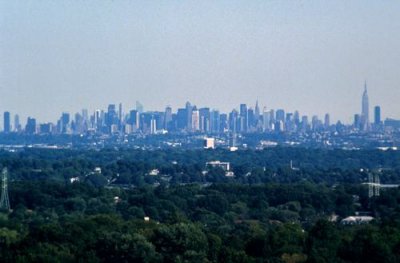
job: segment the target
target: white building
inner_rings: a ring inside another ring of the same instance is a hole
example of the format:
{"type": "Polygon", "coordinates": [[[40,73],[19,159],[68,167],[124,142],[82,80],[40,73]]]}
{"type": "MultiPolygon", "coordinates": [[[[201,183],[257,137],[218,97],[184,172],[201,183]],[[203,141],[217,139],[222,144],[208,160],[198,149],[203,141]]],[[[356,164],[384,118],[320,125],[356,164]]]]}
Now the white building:
{"type": "Polygon", "coordinates": [[[215,149],[215,139],[213,138],[205,138],[204,141],[204,148],[207,149],[215,149]]]}

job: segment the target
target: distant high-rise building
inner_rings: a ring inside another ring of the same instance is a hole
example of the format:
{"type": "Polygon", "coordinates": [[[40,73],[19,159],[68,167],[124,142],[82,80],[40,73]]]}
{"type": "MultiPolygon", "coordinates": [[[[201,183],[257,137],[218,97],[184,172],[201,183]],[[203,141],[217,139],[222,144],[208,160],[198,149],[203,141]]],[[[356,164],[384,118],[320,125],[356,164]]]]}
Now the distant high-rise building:
{"type": "Polygon", "coordinates": [[[131,110],[129,116],[128,121],[128,125],[129,123],[132,127],[132,130],[135,131],[140,128],[140,113],[136,110],[131,110]]]}
{"type": "Polygon", "coordinates": [[[271,113],[271,117],[270,115],[271,119],[271,124],[274,124],[275,122],[275,110],[271,109],[270,111],[271,113]]]}
{"type": "Polygon", "coordinates": [[[82,109],[82,117],[84,122],[87,122],[89,120],[89,116],[88,111],[87,109],[82,109]]]}
{"type": "Polygon", "coordinates": [[[296,110],[294,113],[294,122],[296,125],[297,127],[300,123],[300,116],[299,111],[296,110]]]}
{"type": "Polygon", "coordinates": [[[365,131],[369,130],[370,123],[369,118],[369,100],[367,90],[367,85],[365,81],[365,83],[364,92],[362,98],[362,103],[361,122],[361,127],[363,131],[365,131]]]}
{"type": "Polygon", "coordinates": [[[240,126],[240,131],[243,132],[247,132],[248,128],[248,112],[247,105],[245,104],[240,104],[240,119],[241,117],[240,126]]]}
{"type": "Polygon", "coordinates": [[[94,124],[96,128],[96,129],[100,130],[101,126],[102,126],[101,111],[102,110],[96,110],[94,114],[94,124]]]}
{"type": "Polygon", "coordinates": [[[123,119],[123,114],[122,103],[119,103],[118,119],[120,127],[122,127],[123,119]]]}
{"type": "Polygon", "coordinates": [[[185,106],[187,115],[187,120],[186,127],[189,131],[191,129],[192,125],[192,115],[193,107],[190,102],[187,102],[185,106]]]}
{"type": "Polygon", "coordinates": [[[320,131],[324,126],[322,120],[319,119],[317,115],[314,115],[312,118],[311,125],[313,126],[311,127],[313,131],[320,131]]]}
{"type": "Polygon", "coordinates": [[[238,131],[237,128],[238,118],[238,114],[237,110],[233,109],[235,110],[231,110],[233,111],[229,113],[229,130],[234,133],[236,133],[238,131]]]}
{"type": "Polygon", "coordinates": [[[29,134],[35,134],[36,132],[36,119],[34,118],[28,117],[27,122],[25,129],[25,132],[29,134]]]}
{"type": "Polygon", "coordinates": [[[171,127],[170,128],[170,124],[172,121],[172,108],[169,106],[167,106],[165,110],[164,117],[164,128],[165,130],[169,130],[171,127]]]}
{"type": "Polygon", "coordinates": [[[285,122],[285,111],[282,109],[278,109],[276,112],[276,121],[280,121],[285,122]]]}
{"type": "Polygon", "coordinates": [[[380,106],[375,106],[374,111],[374,124],[377,125],[381,124],[381,110],[380,106]]]}
{"type": "Polygon", "coordinates": [[[289,132],[293,132],[295,129],[295,125],[294,120],[293,113],[286,113],[286,121],[284,122],[285,130],[289,132]]]}
{"type": "MultiPolygon", "coordinates": [[[[114,125],[118,125],[118,117],[116,109],[116,105],[114,104],[109,104],[107,113],[106,114],[106,125],[108,129],[109,132],[111,132],[111,126],[114,125]]],[[[112,128],[115,130],[115,127],[112,128]]]]}
{"type": "Polygon", "coordinates": [[[269,131],[271,128],[271,111],[267,111],[267,109],[268,108],[264,107],[263,112],[263,130],[265,131],[269,131]]]}
{"type": "Polygon", "coordinates": [[[248,115],[247,113],[248,119],[248,130],[254,130],[255,125],[256,127],[256,122],[255,113],[253,109],[251,108],[248,109],[248,115]]]}
{"type": "Polygon", "coordinates": [[[70,118],[70,114],[68,113],[63,112],[60,120],[60,125],[59,130],[60,128],[59,132],[63,133],[67,133],[69,128],[70,118]]]}
{"type": "Polygon", "coordinates": [[[305,131],[309,130],[309,125],[308,116],[302,116],[301,121],[301,128],[302,132],[307,132],[305,131]]]}
{"type": "Polygon", "coordinates": [[[199,109],[198,111],[195,107],[192,112],[191,121],[192,119],[191,130],[191,131],[196,132],[200,130],[200,116],[199,109]]]}
{"type": "Polygon", "coordinates": [[[326,129],[329,128],[330,124],[330,116],[327,112],[327,114],[325,114],[324,125],[326,129]]]}
{"type": "Polygon", "coordinates": [[[284,130],[284,126],[283,121],[277,120],[275,123],[274,130],[275,128],[275,132],[283,132],[284,130]]]}
{"type": "Polygon", "coordinates": [[[43,134],[51,134],[53,131],[53,125],[50,123],[43,123],[45,124],[40,124],[40,133],[43,134]]]}
{"type": "Polygon", "coordinates": [[[220,131],[220,114],[218,110],[212,110],[212,112],[210,114],[210,120],[211,132],[214,133],[219,133],[220,131]]]}
{"type": "Polygon", "coordinates": [[[10,114],[11,113],[7,111],[5,112],[4,113],[4,131],[5,133],[9,133],[11,130],[10,114]]]}
{"type": "Polygon", "coordinates": [[[187,122],[188,117],[187,110],[184,108],[179,108],[177,112],[177,126],[178,130],[184,130],[187,126],[187,122]]]}
{"type": "Polygon", "coordinates": [[[224,113],[219,115],[219,132],[225,132],[228,128],[228,115],[224,113]]]}
{"type": "Polygon", "coordinates": [[[199,108],[200,118],[200,130],[203,132],[209,132],[211,131],[210,126],[210,109],[208,108],[201,108],[200,110],[199,108]]]}
{"type": "Polygon", "coordinates": [[[360,129],[361,125],[361,118],[360,114],[355,114],[354,117],[354,123],[353,121],[354,128],[359,129],[360,129]]]}
{"type": "Polygon", "coordinates": [[[157,130],[157,125],[156,125],[157,123],[155,118],[154,120],[154,116],[153,116],[150,123],[150,132],[151,134],[155,134],[157,130]]]}
{"type": "Polygon", "coordinates": [[[255,122],[255,126],[257,125],[260,120],[260,110],[258,102],[258,101],[257,99],[254,111],[255,122]]]}
{"type": "Polygon", "coordinates": [[[18,114],[17,113],[14,117],[14,131],[16,132],[20,132],[21,130],[20,119],[18,114]]]}

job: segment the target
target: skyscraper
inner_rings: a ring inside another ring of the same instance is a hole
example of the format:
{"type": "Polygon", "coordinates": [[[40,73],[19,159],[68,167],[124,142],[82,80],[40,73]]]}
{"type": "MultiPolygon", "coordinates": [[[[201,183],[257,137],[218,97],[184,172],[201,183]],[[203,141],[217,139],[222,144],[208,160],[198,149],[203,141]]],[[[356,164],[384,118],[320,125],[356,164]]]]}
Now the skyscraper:
{"type": "Polygon", "coordinates": [[[26,126],[25,127],[25,132],[29,134],[35,134],[36,132],[36,119],[34,118],[28,117],[26,126]]]}
{"type": "Polygon", "coordinates": [[[271,111],[267,111],[267,109],[268,108],[264,107],[263,112],[263,131],[266,131],[270,130],[271,126],[270,127],[271,119],[271,113],[272,115],[271,111]]]}
{"type": "Polygon", "coordinates": [[[210,122],[211,132],[214,133],[219,133],[220,131],[220,112],[217,110],[212,110],[210,114],[210,122]]]}
{"type": "Polygon", "coordinates": [[[229,130],[234,133],[238,132],[237,131],[238,114],[238,112],[234,109],[235,110],[231,110],[233,111],[229,113],[229,130]]]}
{"type": "Polygon", "coordinates": [[[11,131],[10,116],[10,112],[6,111],[5,113],[4,111],[4,131],[5,133],[9,133],[11,131]]]}
{"type": "Polygon", "coordinates": [[[186,108],[179,108],[177,112],[177,127],[179,130],[183,130],[187,127],[188,117],[187,111],[186,108]]]}
{"type": "Polygon", "coordinates": [[[248,126],[248,112],[247,105],[245,104],[240,104],[240,116],[241,120],[240,131],[243,132],[247,132],[248,126]]]}
{"type": "Polygon", "coordinates": [[[328,129],[330,125],[330,116],[327,112],[325,115],[324,122],[325,129],[328,129]]]}
{"type": "Polygon", "coordinates": [[[151,134],[155,134],[157,131],[156,118],[155,120],[153,115],[151,118],[150,125],[150,132],[151,134]]]}
{"type": "Polygon", "coordinates": [[[367,85],[365,81],[365,83],[364,92],[362,98],[362,103],[361,122],[361,127],[363,131],[365,131],[369,130],[369,124],[370,126],[369,117],[369,100],[367,90],[367,85]]]}
{"type": "Polygon", "coordinates": [[[360,114],[355,114],[354,117],[354,123],[353,121],[354,128],[359,129],[361,125],[361,122],[360,118],[361,120],[360,114]]]}
{"type": "Polygon", "coordinates": [[[374,124],[377,125],[381,124],[381,110],[380,106],[375,106],[374,111],[374,124]]]}
{"type": "Polygon", "coordinates": [[[169,106],[167,106],[164,113],[164,129],[166,130],[170,129],[170,124],[172,121],[172,108],[169,106]]]}
{"type": "Polygon", "coordinates": [[[285,111],[282,109],[278,109],[276,112],[276,121],[280,121],[284,122],[285,120],[285,111]]]}
{"type": "Polygon", "coordinates": [[[118,119],[120,127],[122,127],[123,119],[122,104],[123,103],[119,103],[118,119]]]}
{"type": "Polygon", "coordinates": [[[136,110],[131,110],[129,116],[128,120],[128,124],[132,125],[132,129],[135,131],[140,128],[140,113],[136,110]]]}
{"type": "Polygon", "coordinates": [[[187,102],[185,108],[186,108],[187,118],[186,128],[190,131],[192,127],[192,115],[193,107],[190,102],[187,102]]]}
{"type": "Polygon", "coordinates": [[[210,109],[208,108],[201,108],[200,110],[199,108],[200,116],[200,130],[203,132],[210,132],[210,109]]]}
{"type": "Polygon", "coordinates": [[[260,120],[260,109],[258,104],[258,100],[257,99],[254,112],[255,124],[256,126],[260,120]]]}
{"type": "Polygon", "coordinates": [[[192,111],[192,115],[191,118],[192,122],[191,127],[191,131],[196,132],[200,130],[200,114],[196,107],[194,107],[192,111]]]}
{"type": "Polygon", "coordinates": [[[21,130],[20,119],[18,114],[17,113],[14,117],[14,130],[15,132],[19,132],[21,130]]]}

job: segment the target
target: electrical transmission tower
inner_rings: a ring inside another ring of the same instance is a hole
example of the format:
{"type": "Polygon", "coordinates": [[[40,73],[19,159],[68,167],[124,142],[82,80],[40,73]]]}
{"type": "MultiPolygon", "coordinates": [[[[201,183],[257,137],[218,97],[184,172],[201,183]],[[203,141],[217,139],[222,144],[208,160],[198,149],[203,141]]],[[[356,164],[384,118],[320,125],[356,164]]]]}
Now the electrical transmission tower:
{"type": "Polygon", "coordinates": [[[3,209],[8,211],[10,210],[10,206],[8,192],[8,184],[7,180],[8,174],[7,168],[4,168],[2,172],[2,189],[0,201],[0,209],[3,209]]]}

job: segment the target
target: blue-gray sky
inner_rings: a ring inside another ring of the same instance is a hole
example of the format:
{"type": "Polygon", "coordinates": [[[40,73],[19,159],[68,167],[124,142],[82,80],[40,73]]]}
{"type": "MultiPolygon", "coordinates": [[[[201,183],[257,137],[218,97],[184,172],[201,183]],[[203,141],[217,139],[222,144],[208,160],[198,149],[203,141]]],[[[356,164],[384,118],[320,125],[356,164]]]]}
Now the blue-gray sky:
{"type": "Polygon", "coordinates": [[[265,0],[241,1],[176,1],[113,1],[9,0],[0,2],[0,111],[8,110],[20,114],[24,122],[28,115],[37,117],[39,121],[55,121],[63,111],[76,112],[87,107],[90,111],[100,108],[106,108],[108,103],[123,103],[125,111],[134,107],[137,99],[148,109],[162,110],[168,104],[175,110],[189,100],[194,104],[229,111],[243,102],[254,105],[257,98],[262,107],[283,108],[289,111],[299,110],[301,114],[317,114],[322,118],[327,111],[333,120],[340,119],[347,123],[351,122],[353,114],[361,111],[361,97],[365,78],[368,82],[371,113],[373,105],[381,105],[383,117],[400,118],[400,1],[349,0],[321,1],[269,1],[265,0]]]}

